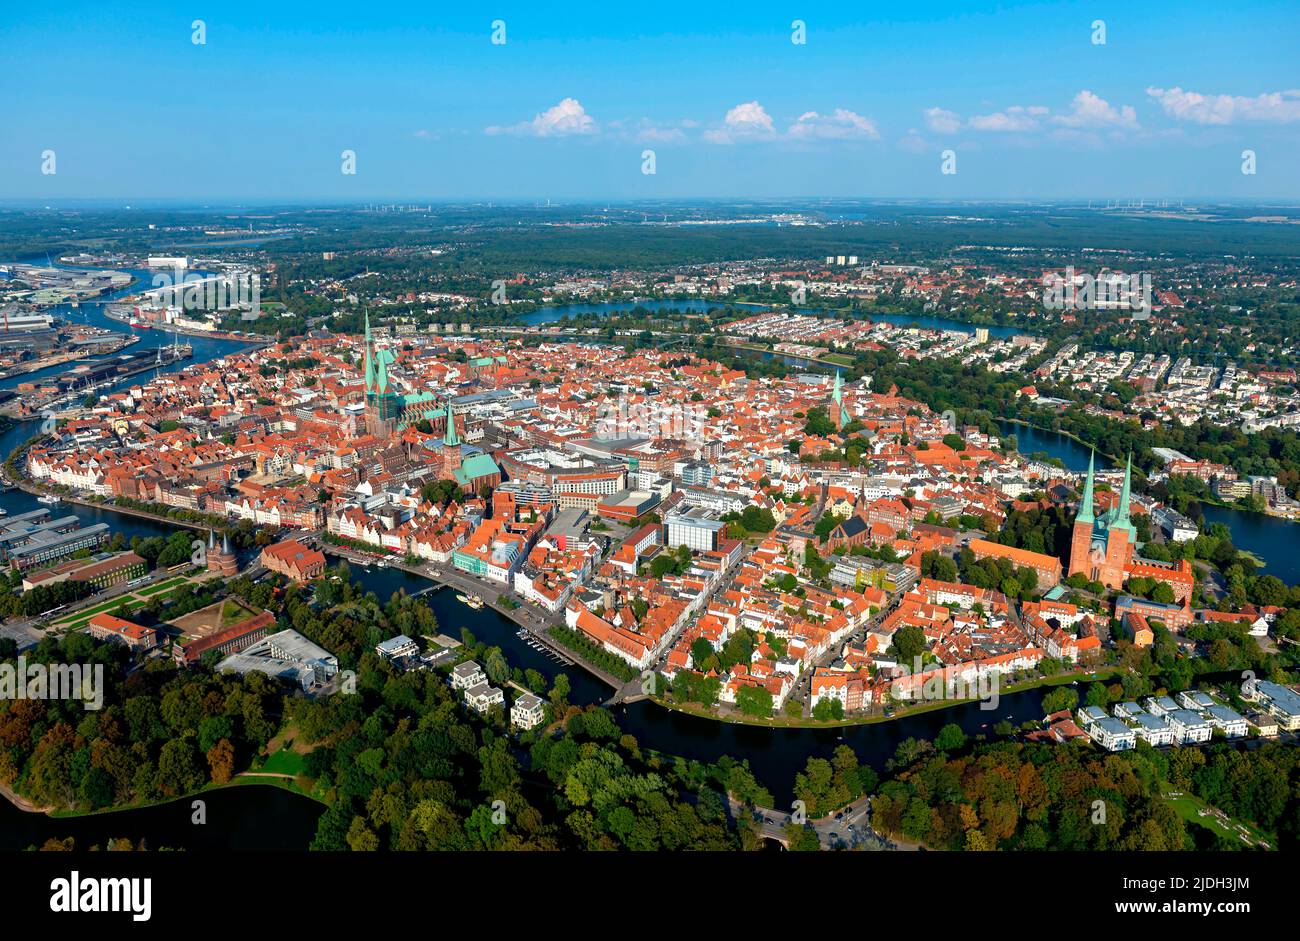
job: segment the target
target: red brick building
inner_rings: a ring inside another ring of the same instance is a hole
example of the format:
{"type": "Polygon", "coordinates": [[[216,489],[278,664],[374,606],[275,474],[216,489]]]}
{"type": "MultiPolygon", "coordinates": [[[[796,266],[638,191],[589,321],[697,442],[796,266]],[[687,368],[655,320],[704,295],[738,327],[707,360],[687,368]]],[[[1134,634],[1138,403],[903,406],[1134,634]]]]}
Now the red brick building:
{"type": "Polygon", "coordinates": [[[261,554],[261,562],[268,569],[300,582],[308,581],[322,574],[326,566],[326,560],[324,554],[318,550],[312,549],[296,540],[287,540],[264,548],[261,554]]]}

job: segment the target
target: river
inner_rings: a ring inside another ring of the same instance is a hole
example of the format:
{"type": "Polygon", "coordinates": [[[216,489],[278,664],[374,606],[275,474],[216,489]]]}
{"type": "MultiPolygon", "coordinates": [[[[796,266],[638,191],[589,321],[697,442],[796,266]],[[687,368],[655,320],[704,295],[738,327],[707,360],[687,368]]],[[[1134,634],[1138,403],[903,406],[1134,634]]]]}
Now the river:
{"type": "Polygon", "coordinates": [[[215,789],[194,797],[147,807],[72,817],[54,817],[22,811],[0,798],[0,852],[18,852],[32,846],[39,848],[47,839],[75,838],[75,850],[83,851],[98,845],[102,850],[110,839],[128,839],[136,846],[143,839],[148,849],[274,851],[305,850],[315,834],[318,820],[326,806],[305,796],[270,785],[258,784],[215,789]],[[205,805],[206,823],[194,824],[193,799],[201,799],[205,805]]]}

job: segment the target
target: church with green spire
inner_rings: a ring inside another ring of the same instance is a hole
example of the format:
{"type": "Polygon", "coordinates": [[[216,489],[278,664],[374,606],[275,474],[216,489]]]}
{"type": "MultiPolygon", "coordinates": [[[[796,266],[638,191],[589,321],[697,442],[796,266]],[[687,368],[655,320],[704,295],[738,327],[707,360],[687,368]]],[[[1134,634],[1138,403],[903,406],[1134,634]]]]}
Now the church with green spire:
{"type": "Polygon", "coordinates": [[[832,392],[832,400],[830,410],[830,417],[837,430],[841,430],[851,421],[851,417],[843,403],[842,392],[843,386],[841,374],[836,370],[832,392]]]}
{"type": "MultiPolygon", "coordinates": [[[[492,457],[477,446],[464,441],[451,398],[446,398],[440,405],[437,396],[430,392],[398,393],[390,379],[389,368],[396,360],[391,350],[375,348],[367,313],[365,323],[363,372],[365,381],[365,431],[382,441],[388,441],[402,429],[426,418],[436,431],[440,428],[442,435],[440,477],[452,480],[471,493],[477,493],[483,486],[494,487],[501,481],[502,473],[492,457]]],[[[438,451],[438,442],[425,440],[423,448],[438,451]]]]}
{"type": "Polygon", "coordinates": [[[397,429],[404,407],[403,397],[396,392],[389,379],[388,368],[395,358],[389,349],[375,350],[367,311],[365,318],[363,368],[365,383],[365,425],[368,433],[382,440],[390,438],[397,429]]]}
{"type": "Polygon", "coordinates": [[[450,401],[443,407],[433,392],[398,393],[391,379],[390,370],[396,359],[391,349],[375,347],[367,313],[365,317],[363,364],[365,387],[365,432],[386,441],[403,428],[426,418],[436,427],[451,410],[450,401]]]}
{"type": "Polygon", "coordinates": [[[1082,573],[1089,581],[1100,582],[1108,588],[1118,589],[1123,586],[1128,568],[1133,562],[1136,546],[1137,532],[1131,518],[1132,486],[1132,460],[1129,454],[1120,497],[1113,507],[1101,513],[1097,512],[1095,489],[1095,451],[1090,457],[1089,466],[1079,507],[1073,527],[1068,574],[1082,573]]]}

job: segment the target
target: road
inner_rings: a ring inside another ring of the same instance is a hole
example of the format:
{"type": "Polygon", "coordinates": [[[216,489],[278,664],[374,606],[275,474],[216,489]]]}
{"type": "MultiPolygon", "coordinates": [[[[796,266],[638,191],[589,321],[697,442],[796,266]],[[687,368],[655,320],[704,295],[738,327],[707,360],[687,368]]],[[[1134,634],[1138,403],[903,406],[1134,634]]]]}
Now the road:
{"type": "MultiPolygon", "coordinates": [[[[900,847],[878,834],[870,827],[870,796],[864,796],[831,815],[808,822],[816,832],[822,850],[849,849],[870,843],[894,850],[900,847]]],[[[748,815],[757,822],[761,837],[785,844],[787,840],[785,829],[792,821],[792,814],[768,808],[746,808],[729,797],[732,815],[738,820],[748,815]]]]}

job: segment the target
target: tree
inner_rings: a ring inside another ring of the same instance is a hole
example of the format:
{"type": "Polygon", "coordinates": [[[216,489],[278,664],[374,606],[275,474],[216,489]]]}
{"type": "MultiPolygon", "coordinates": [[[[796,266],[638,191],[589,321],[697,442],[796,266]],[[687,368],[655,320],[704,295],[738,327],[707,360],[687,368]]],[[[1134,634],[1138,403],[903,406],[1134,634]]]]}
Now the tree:
{"type": "Polygon", "coordinates": [[[379,840],[376,834],[366,826],[365,819],[360,816],[355,816],[352,821],[347,831],[346,840],[348,847],[355,852],[373,852],[380,848],[379,840]]]}
{"type": "Polygon", "coordinates": [[[958,751],[966,745],[966,736],[960,727],[954,723],[949,723],[942,728],[935,739],[935,747],[940,751],[945,752],[958,751]]]}
{"type": "Polygon", "coordinates": [[[736,692],[736,704],[742,713],[759,718],[766,718],[771,716],[773,704],[772,694],[765,688],[760,686],[743,686],[736,692]]]}
{"type": "Polygon", "coordinates": [[[1067,710],[1073,710],[1078,704],[1078,692],[1070,687],[1062,686],[1054,689],[1044,695],[1042,702],[1043,709],[1049,714],[1067,710]]]}
{"type": "Polygon", "coordinates": [[[207,751],[206,756],[210,769],[212,779],[215,784],[224,784],[230,781],[234,773],[235,750],[229,739],[223,738],[207,751]]]}
{"type": "Polygon", "coordinates": [[[926,648],[925,635],[921,628],[914,625],[906,625],[896,630],[891,646],[891,650],[898,661],[909,664],[922,655],[926,648]]]}
{"type": "Polygon", "coordinates": [[[842,720],[844,715],[843,706],[839,699],[832,697],[823,697],[814,707],[812,711],[813,718],[821,722],[842,720]]]}
{"type": "Polygon", "coordinates": [[[819,838],[815,829],[806,824],[787,823],[784,828],[788,849],[793,852],[800,852],[819,851],[821,847],[819,838]]]}
{"type": "Polygon", "coordinates": [[[203,784],[204,776],[198,763],[197,741],[194,732],[190,731],[183,735],[169,740],[163,745],[158,759],[157,778],[157,788],[163,794],[169,796],[181,795],[197,789],[203,784]]]}

